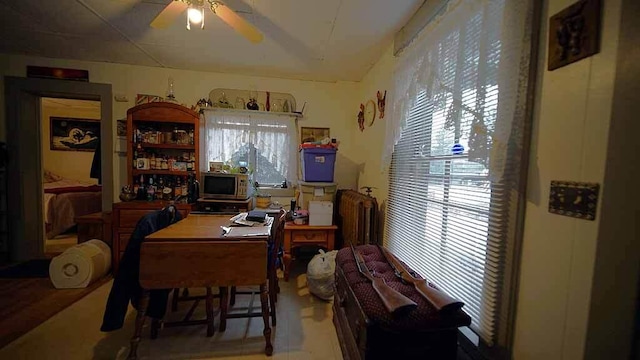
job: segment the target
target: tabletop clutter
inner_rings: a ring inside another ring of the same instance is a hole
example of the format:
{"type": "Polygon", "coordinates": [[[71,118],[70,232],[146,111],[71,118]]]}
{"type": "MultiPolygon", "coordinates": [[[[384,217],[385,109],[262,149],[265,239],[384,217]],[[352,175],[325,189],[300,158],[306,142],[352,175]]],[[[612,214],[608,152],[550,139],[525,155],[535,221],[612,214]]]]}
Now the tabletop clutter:
{"type": "Polygon", "coordinates": [[[228,238],[258,236],[269,236],[271,227],[273,223],[273,218],[268,216],[266,212],[262,211],[253,210],[248,212],[238,214],[229,219],[230,224],[227,226],[220,226],[223,232],[223,236],[228,238]]]}

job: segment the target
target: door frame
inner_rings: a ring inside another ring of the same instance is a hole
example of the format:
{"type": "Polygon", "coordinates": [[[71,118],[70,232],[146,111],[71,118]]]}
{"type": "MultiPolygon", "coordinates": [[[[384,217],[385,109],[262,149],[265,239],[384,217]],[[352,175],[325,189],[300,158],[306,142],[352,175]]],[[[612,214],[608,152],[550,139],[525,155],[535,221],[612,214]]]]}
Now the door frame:
{"type": "Polygon", "coordinates": [[[29,78],[4,76],[8,162],[7,160],[7,180],[8,192],[7,197],[8,243],[9,261],[14,262],[44,257],[44,229],[42,171],[41,119],[40,98],[45,97],[64,98],[101,101],[101,133],[100,138],[102,186],[102,211],[110,211],[113,203],[113,139],[112,94],[111,84],[104,84],[64,80],[29,78]]]}

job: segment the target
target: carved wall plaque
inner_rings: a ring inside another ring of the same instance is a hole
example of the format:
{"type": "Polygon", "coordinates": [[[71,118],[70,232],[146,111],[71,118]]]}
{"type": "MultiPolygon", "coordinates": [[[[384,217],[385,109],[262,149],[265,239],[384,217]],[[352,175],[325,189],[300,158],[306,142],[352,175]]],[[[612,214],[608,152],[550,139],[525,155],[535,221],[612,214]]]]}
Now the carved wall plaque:
{"type": "Polygon", "coordinates": [[[599,189],[599,184],[595,183],[589,183],[565,181],[551,181],[549,200],[549,212],[560,215],[568,216],[588,220],[595,220],[599,189]]]}
{"type": "Polygon", "coordinates": [[[599,52],[600,32],[600,20],[601,7],[600,0],[581,0],[566,8],[550,18],[549,25],[549,35],[548,70],[550,71],[569,64],[599,52]]]}

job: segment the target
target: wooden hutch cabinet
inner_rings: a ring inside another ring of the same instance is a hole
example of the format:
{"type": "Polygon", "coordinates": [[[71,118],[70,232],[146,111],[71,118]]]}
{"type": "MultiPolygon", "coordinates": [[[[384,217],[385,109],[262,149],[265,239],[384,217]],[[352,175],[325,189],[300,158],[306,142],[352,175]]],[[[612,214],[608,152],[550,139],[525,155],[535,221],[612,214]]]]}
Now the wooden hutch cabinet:
{"type": "Polygon", "coordinates": [[[127,110],[127,183],[136,190],[140,188],[155,190],[143,192],[144,199],[114,203],[112,215],[112,229],[113,239],[112,246],[113,272],[117,272],[121,257],[138,220],[148,213],[162,208],[172,203],[178,196],[182,198],[176,204],[183,217],[187,216],[195,204],[186,204],[187,185],[186,181],[189,174],[194,174],[196,179],[199,179],[199,114],[178,104],[163,102],[154,102],[136,106],[127,110]]]}
{"type": "Polygon", "coordinates": [[[179,179],[184,178],[191,172],[195,172],[197,180],[199,176],[199,115],[195,112],[178,104],[163,102],[155,102],[136,106],[127,111],[127,127],[128,149],[127,153],[128,167],[128,178],[129,184],[133,185],[142,179],[147,180],[155,175],[156,178],[163,177],[179,179]]]}

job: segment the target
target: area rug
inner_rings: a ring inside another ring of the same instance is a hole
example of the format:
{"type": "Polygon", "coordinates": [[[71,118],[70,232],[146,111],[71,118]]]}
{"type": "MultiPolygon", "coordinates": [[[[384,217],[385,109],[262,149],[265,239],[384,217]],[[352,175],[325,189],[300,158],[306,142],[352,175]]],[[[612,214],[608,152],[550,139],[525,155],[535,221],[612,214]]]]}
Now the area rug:
{"type": "Polygon", "coordinates": [[[82,298],[111,279],[111,276],[107,276],[84,289],[55,289],[47,275],[46,277],[15,278],[0,278],[0,349],[4,346],[33,329],[53,316],[82,298]]]}
{"type": "Polygon", "coordinates": [[[49,278],[49,266],[52,259],[34,259],[12,266],[0,268],[0,279],[9,279],[38,278],[49,278]]]}

